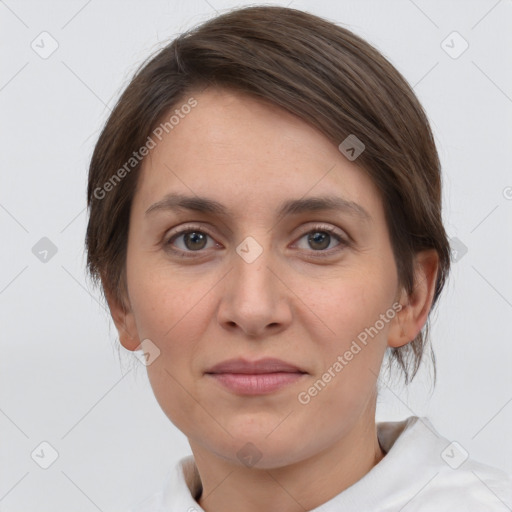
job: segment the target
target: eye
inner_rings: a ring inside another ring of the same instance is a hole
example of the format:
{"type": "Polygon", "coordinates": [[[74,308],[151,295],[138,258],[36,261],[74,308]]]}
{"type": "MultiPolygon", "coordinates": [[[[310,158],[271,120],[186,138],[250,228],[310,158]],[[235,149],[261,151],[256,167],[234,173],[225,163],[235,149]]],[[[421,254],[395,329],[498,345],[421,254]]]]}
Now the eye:
{"type": "MultiPolygon", "coordinates": [[[[204,228],[197,226],[186,226],[185,228],[170,235],[163,243],[164,249],[167,251],[183,257],[193,257],[198,256],[207,249],[221,247],[204,228]]],[[[294,245],[302,251],[306,251],[310,253],[316,253],[313,257],[323,257],[331,256],[350,244],[334,227],[327,225],[318,225],[303,234],[294,245]],[[300,242],[304,240],[302,244],[300,242]]]]}
{"type": "MultiPolygon", "coordinates": [[[[211,248],[212,244],[208,245],[208,239],[213,240],[211,236],[201,228],[200,229],[190,225],[189,227],[173,234],[164,243],[165,249],[179,254],[184,256],[188,256],[188,253],[201,252],[201,250],[211,248]]],[[[217,245],[213,242],[213,246],[217,245]]]]}
{"type": "MultiPolygon", "coordinates": [[[[305,250],[322,253],[328,253],[328,255],[348,245],[348,243],[341,234],[338,234],[337,230],[330,226],[322,225],[310,230],[300,237],[299,241],[306,240],[302,247],[297,243],[298,248],[305,250]],[[332,242],[338,242],[334,244],[334,246],[332,242]],[[329,250],[334,248],[334,251],[329,250]]],[[[324,254],[318,254],[318,256],[324,256],[324,254]]]]}

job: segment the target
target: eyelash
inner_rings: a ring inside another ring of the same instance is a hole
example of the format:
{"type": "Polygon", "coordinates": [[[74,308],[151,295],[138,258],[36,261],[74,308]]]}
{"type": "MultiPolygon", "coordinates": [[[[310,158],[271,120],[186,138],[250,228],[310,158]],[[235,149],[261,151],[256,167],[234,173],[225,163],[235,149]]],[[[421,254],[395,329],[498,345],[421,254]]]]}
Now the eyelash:
{"type": "MultiPolygon", "coordinates": [[[[315,251],[313,250],[310,252],[317,253],[312,257],[317,258],[324,258],[333,256],[333,252],[336,253],[351,244],[338,233],[336,229],[328,225],[317,225],[301,234],[298,240],[302,239],[306,235],[316,232],[325,232],[332,236],[339,242],[336,247],[328,250],[321,250],[315,251]]],[[[204,234],[213,239],[213,236],[201,226],[188,225],[183,229],[173,234],[164,241],[163,244],[165,250],[173,253],[180,257],[187,258],[192,258],[196,257],[193,253],[200,253],[204,250],[190,251],[185,251],[173,248],[171,243],[181,236],[192,232],[204,234]]]]}

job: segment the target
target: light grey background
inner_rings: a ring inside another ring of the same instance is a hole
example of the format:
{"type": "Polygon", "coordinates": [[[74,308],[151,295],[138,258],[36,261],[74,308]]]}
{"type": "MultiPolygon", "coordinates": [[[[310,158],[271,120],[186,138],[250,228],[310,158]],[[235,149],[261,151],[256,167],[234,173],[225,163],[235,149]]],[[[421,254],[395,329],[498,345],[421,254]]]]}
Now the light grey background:
{"type": "MultiPolygon", "coordinates": [[[[184,436],[175,429],[156,404],[143,367],[130,353],[118,348],[117,335],[103,306],[85,278],[83,242],[86,224],[85,193],[88,162],[99,133],[117,97],[143,59],[185,29],[228,8],[249,3],[223,0],[112,1],[86,0],[51,2],[0,0],[1,75],[0,80],[2,183],[0,190],[0,218],[3,249],[0,253],[1,354],[0,361],[0,511],[119,511],[159,488],[172,465],[190,451],[184,436]],[[42,263],[32,249],[45,236],[57,247],[57,253],[42,263]],[[42,469],[30,456],[42,461],[52,453],[42,442],[48,442],[60,455],[48,469],[42,469]],[[39,54],[50,51],[54,39],[59,47],[45,59],[39,54]]],[[[429,367],[424,367],[409,389],[384,386],[377,412],[377,420],[397,420],[412,415],[427,416],[443,436],[460,443],[472,458],[512,472],[512,335],[512,149],[512,4],[511,0],[451,1],[413,0],[369,1],[290,1],[273,3],[304,9],[346,26],[379,48],[412,84],[431,121],[443,166],[445,224],[460,254],[435,316],[432,333],[440,376],[434,393],[429,390],[429,367]],[[465,42],[451,32],[456,31],[470,46],[459,56],[465,42]],[[461,244],[468,249],[462,258],[461,244]]]]}

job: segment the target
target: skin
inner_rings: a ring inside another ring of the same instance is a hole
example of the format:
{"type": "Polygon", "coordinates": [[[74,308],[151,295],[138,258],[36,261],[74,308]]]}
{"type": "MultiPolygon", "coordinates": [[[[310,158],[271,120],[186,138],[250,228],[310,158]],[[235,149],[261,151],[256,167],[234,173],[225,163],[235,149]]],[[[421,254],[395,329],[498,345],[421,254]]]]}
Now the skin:
{"type": "Polygon", "coordinates": [[[378,442],[375,420],[377,378],[386,347],[399,347],[413,340],[425,323],[432,303],[438,260],[436,251],[417,253],[416,287],[409,297],[400,288],[380,194],[366,174],[316,129],[274,105],[228,90],[211,88],[193,94],[199,104],[151,151],[143,166],[132,205],[127,254],[127,310],[106,296],[124,348],[135,351],[146,338],[159,348],[160,354],[146,369],[157,400],[171,421],[188,437],[204,488],[199,503],[207,512],[237,512],[243,502],[245,511],[305,511],[321,505],[360,479],[385,456],[378,442]],[[275,356],[308,372],[298,381],[267,395],[241,396],[227,390],[204,373],[212,365],[238,356],[251,360],[275,356]],[[316,383],[365,328],[371,326],[398,301],[403,307],[306,406],[296,396],[316,383]],[[326,194],[341,196],[362,206],[372,218],[368,223],[346,212],[320,211],[276,218],[277,208],[286,200],[326,194]],[[145,215],[146,210],[170,192],[209,197],[222,203],[232,211],[227,217],[189,211],[160,211],[145,215]],[[199,249],[183,235],[173,240],[173,247],[193,254],[190,258],[178,257],[163,244],[191,222],[208,235],[199,249]],[[325,249],[308,241],[307,234],[318,231],[318,223],[332,227],[349,245],[343,245],[333,236],[325,249]],[[250,235],[263,249],[258,258],[249,264],[235,250],[250,235]],[[257,464],[248,467],[236,455],[250,441],[261,456],[257,464]],[[322,252],[331,254],[323,258],[315,256],[322,252]]]}

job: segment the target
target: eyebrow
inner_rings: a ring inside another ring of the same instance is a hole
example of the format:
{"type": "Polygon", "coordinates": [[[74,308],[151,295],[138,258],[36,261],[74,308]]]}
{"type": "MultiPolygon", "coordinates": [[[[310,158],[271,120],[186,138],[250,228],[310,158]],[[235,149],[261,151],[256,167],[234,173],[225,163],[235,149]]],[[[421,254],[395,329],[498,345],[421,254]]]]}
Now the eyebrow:
{"type": "MultiPolygon", "coordinates": [[[[338,196],[318,196],[285,201],[276,213],[278,217],[318,211],[340,211],[357,217],[366,222],[371,222],[372,218],[370,215],[361,205],[338,196]]],[[[203,213],[225,216],[231,215],[231,211],[221,203],[215,200],[209,198],[197,196],[187,196],[182,194],[170,193],[161,200],[153,204],[146,210],[145,215],[163,211],[188,210],[203,213]]]]}

